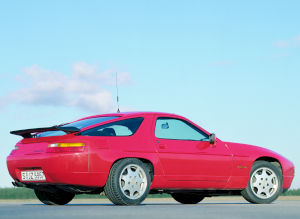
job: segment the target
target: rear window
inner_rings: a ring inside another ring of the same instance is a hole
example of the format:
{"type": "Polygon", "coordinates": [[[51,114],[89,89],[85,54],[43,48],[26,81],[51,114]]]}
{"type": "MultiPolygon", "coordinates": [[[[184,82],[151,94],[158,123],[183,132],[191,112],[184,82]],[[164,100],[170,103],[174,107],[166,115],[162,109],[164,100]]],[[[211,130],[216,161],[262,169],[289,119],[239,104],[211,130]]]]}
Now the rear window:
{"type": "Polygon", "coordinates": [[[140,117],[136,118],[126,119],[96,127],[82,132],[81,135],[86,136],[130,136],[136,133],[136,132],[140,126],[144,118],[140,117]]]}
{"type": "MultiPolygon", "coordinates": [[[[91,118],[69,123],[64,125],[61,125],[61,127],[75,127],[79,129],[85,128],[96,124],[111,120],[119,117],[94,117],[96,118],[91,118]]],[[[67,134],[63,131],[59,131],[61,130],[57,131],[50,131],[44,132],[37,134],[37,137],[42,137],[57,136],[61,136],[67,134]]]]}
{"type": "Polygon", "coordinates": [[[79,129],[85,128],[89,126],[94,125],[98,123],[104,122],[110,120],[117,118],[119,117],[94,117],[96,118],[91,118],[78,121],[67,124],[62,126],[63,127],[75,127],[79,129]]]}

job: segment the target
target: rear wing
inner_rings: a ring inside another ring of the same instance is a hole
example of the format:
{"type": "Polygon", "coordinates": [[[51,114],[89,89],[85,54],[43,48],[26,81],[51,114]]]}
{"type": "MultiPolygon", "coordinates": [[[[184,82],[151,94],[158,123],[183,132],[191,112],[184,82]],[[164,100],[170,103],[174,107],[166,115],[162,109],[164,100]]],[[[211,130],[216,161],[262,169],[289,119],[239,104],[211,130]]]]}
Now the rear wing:
{"type": "Polygon", "coordinates": [[[72,133],[78,132],[81,130],[75,127],[69,127],[57,126],[53,126],[51,127],[38,128],[28,129],[12,131],[9,133],[16,135],[22,136],[24,138],[32,138],[36,132],[37,133],[49,131],[56,131],[60,130],[66,132],[67,134],[72,133]]]}

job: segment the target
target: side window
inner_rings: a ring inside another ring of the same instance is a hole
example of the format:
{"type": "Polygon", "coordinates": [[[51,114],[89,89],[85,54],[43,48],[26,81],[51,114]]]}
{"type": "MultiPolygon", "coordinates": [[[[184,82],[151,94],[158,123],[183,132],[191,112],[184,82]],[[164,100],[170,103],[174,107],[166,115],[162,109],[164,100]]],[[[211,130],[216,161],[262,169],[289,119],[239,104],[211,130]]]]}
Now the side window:
{"type": "Polygon", "coordinates": [[[205,141],[207,141],[208,140],[209,136],[197,128],[193,125],[185,121],[178,119],[161,117],[157,119],[155,129],[155,137],[164,139],[183,140],[205,141]]]}
{"type": "Polygon", "coordinates": [[[83,136],[130,136],[134,134],[137,131],[141,124],[144,118],[138,117],[140,118],[135,118],[122,120],[115,122],[114,122],[100,126],[84,131],[80,134],[83,136]]]}

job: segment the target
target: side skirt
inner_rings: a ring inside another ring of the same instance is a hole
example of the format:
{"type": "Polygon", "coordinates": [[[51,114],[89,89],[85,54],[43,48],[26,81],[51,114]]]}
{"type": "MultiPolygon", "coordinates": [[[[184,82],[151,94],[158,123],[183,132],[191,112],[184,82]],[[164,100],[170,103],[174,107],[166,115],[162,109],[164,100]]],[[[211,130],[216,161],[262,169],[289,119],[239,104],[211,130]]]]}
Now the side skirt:
{"type": "Polygon", "coordinates": [[[159,194],[166,193],[170,194],[175,193],[188,193],[202,195],[206,197],[219,196],[226,196],[241,195],[241,191],[243,190],[199,190],[190,190],[172,189],[165,190],[163,189],[156,189],[150,191],[150,194],[159,194]]]}

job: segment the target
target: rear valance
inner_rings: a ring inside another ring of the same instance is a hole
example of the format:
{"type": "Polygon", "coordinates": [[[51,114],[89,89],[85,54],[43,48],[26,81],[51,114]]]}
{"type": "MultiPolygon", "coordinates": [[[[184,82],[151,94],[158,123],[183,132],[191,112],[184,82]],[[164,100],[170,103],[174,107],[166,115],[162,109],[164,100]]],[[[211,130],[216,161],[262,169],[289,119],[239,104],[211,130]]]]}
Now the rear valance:
{"type": "Polygon", "coordinates": [[[51,127],[38,128],[28,129],[12,131],[9,133],[16,135],[22,136],[24,138],[30,138],[34,136],[31,134],[37,133],[49,131],[56,131],[60,130],[65,132],[67,133],[71,133],[78,132],[81,130],[75,127],[69,127],[57,126],[53,126],[51,127]]]}

